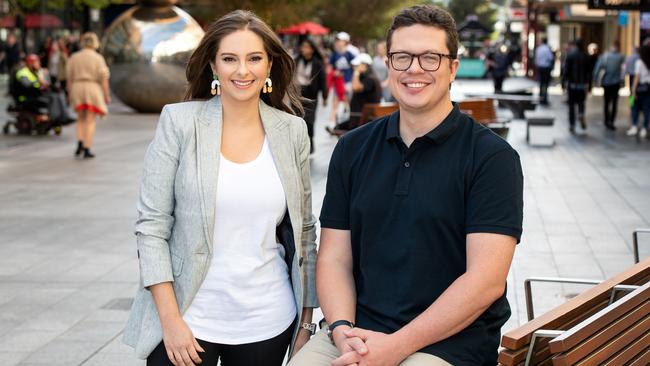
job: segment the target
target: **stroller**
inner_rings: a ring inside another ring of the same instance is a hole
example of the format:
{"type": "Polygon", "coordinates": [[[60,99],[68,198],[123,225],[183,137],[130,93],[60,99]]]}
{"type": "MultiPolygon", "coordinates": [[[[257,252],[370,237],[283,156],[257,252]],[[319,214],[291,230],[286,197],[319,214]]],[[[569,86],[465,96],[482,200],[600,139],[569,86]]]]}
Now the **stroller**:
{"type": "Polygon", "coordinates": [[[33,95],[23,100],[19,96],[25,93],[20,93],[21,87],[14,74],[10,77],[9,88],[9,93],[14,101],[7,108],[8,114],[13,117],[13,120],[8,120],[3,127],[3,133],[8,135],[12,126],[15,128],[18,134],[33,135],[46,135],[52,129],[57,136],[61,134],[63,126],[76,121],[67,111],[64,92],[55,88],[50,91],[46,91],[38,95],[33,95]]]}

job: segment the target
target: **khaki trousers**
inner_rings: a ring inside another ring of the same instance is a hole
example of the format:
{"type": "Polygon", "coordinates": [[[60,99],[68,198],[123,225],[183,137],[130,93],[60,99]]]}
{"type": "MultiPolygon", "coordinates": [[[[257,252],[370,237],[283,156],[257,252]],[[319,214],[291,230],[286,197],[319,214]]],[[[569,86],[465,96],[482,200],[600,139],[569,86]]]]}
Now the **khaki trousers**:
{"type": "MultiPolygon", "coordinates": [[[[327,328],[325,328],[316,333],[310,340],[289,362],[287,366],[330,366],[332,361],[341,355],[337,348],[332,343],[328,337],[326,332],[327,328]]],[[[439,357],[424,353],[418,352],[413,354],[403,361],[399,366],[452,366],[439,357]]]]}

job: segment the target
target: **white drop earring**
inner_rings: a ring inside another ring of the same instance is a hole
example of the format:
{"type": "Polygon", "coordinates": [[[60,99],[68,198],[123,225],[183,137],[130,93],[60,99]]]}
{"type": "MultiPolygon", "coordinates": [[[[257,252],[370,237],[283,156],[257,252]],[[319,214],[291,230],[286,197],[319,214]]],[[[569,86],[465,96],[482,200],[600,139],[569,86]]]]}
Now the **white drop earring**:
{"type": "Polygon", "coordinates": [[[211,84],[211,94],[214,95],[220,95],[221,93],[220,86],[220,82],[217,75],[213,75],[213,79],[214,78],[211,84]]]}
{"type": "Polygon", "coordinates": [[[263,92],[266,93],[271,93],[272,91],[272,81],[269,74],[269,77],[266,78],[265,83],[263,88],[263,92]]]}

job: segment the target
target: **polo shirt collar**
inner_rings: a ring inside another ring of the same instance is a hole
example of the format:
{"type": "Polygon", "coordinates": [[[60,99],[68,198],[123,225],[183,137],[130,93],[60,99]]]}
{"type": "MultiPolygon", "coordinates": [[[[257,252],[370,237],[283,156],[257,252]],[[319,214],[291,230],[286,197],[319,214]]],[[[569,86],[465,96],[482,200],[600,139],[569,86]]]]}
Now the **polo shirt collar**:
{"type": "MultiPolygon", "coordinates": [[[[448,137],[452,135],[459,125],[459,118],[461,114],[457,102],[452,102],[453,107],[452,110],[438,126],[423,136],[431,140],[437,144],[442,144],[448,137]]],[[[386,139],[389,140],[400,137],[399,130],[399,113],[394,113],[390,115],[387,127],[386,135],[386,139]]]]}

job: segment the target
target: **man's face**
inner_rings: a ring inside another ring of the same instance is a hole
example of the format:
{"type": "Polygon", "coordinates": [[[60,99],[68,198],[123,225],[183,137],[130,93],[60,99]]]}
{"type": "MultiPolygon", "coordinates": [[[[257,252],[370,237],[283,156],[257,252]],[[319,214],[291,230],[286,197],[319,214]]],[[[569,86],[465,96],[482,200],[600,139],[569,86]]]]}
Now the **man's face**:
{"type": "MultiPolygon", "coordinates": [[[[452,60],[442,56],[439,68],[435,71],[426,71],[422,69],[416,57],[406,71],[395,71],[388,60],[389,83],[392,93],[402,108],[414,111],[424,111],[433,109],[440,103],[449,99],[449,91],[450,83],[454,80],[458,65],[458,60],[452,60]]],[[[446,45],[446,34],[444,30],[431,26],[417,24],[411,26],[399,28],[392,33],[392,43],[389,52],[406,52],[412,54],[422,54],[428,52],[438,53],[448,55],[449,51],[446,45]]]]}

